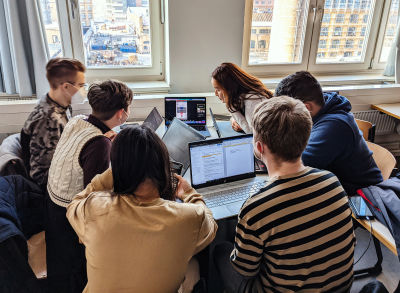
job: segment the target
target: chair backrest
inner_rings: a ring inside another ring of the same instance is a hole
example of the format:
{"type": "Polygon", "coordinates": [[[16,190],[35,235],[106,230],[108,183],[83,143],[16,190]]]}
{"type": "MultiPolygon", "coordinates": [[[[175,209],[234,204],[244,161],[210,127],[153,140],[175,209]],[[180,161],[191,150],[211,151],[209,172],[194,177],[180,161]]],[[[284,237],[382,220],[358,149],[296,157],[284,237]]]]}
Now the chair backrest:
{"type": "Polygon", "coordinates": [[[367,141],[373,141],[373,139],[371,136],[371,128],[372,130],[374,126],[371,122],[363,120],[357,119],[355,119],[356,122],[360,130],[362,131],[364,139],[367,141]]]}
{"type": "Polygon", "coordinates": [[[389,151],[383,147],[371,142],[367,141],[368,148],[373,152],[373,157],[376,163],[382,174],[384,180],[386,180],[389,178],[392,171],[396,164],[396,160],[390,151],[389,151]]]}

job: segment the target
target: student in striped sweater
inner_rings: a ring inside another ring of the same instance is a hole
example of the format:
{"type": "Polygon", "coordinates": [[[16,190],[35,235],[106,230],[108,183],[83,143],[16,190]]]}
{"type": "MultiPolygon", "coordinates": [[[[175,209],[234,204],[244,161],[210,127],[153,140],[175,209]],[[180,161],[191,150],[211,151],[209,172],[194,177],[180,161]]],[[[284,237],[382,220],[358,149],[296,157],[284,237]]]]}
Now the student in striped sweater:
{"type": "Polygon", "coordinates": [[[304,166],[301,160],[301,155],[307,144],[312,125],[310,114],[302,102],[288,97],[276,97],[261,103],[255,110],[253,120],[255,154],[266,164],[269,174],[269,181],[266,187],[245,202],[238,216],[234,247],[229,242],[215,247],[215,261],[227,292],[348,292],[352,284],[353,274],[354,236],[351,215],[346,194],[337,178],[330,172],[304,166]]]}

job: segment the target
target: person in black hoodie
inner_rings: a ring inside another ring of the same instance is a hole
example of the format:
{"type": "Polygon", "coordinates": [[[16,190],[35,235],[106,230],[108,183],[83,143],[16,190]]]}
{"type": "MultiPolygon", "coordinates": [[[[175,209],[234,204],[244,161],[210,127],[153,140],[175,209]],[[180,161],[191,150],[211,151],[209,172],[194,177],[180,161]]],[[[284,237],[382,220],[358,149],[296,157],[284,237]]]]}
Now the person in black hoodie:
{"type": "Polygon", "coordinates": [[[354,195],[358,189],[379,183],[383,181],[382,175],[373,158],[372,153],[369,149],[357,125],[351,112],[351,104],[345,97],[341,96],[334,92],[324,93],[318,81],[308,72],[301,71],[290,75],[281,80],[277,86],[274,95],[279,96],[286,95],[301,100],[310,112],[313,121],[313,125],[308,144],[302,155],[304,165],[322,169],[329,170],[337,176],[348,195],[354,195]]]}

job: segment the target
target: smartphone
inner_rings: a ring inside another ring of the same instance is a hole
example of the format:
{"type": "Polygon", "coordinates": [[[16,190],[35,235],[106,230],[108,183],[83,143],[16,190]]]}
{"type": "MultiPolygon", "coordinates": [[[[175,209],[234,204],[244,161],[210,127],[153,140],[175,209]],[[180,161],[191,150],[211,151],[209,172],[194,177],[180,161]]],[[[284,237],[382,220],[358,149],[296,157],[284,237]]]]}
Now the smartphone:
{"type": "Polygon", "coordinates": [[[171,160],[170,163],[171,177],[173,190],[175,191],[177,187],[178,183],[178,179],[173,175],[176,174],[181,175],[182,170],[183,166],[183,164],[179,162],[171,160]]]}
{"type": "Polygon", "coordinates": [[[363,197],[359,196],[350,196],[349,199],[350,206],[352,210],[356,217],[357,218],[373,218],[373,215],[371,211],[368,206],[363,197]]]}

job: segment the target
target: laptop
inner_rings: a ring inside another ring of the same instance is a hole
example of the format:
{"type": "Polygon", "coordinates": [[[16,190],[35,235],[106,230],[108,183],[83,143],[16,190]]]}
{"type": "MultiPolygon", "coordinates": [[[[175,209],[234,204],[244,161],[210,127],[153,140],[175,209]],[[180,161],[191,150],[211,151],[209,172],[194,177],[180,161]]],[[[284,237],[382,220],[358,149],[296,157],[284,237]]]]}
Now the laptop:
{"type": "Polygon", "coordinates": [[[206,125],[206,97],[165,97],[165,119],[166,125],[168,128],[174,118],[174,116],[203,134],[203,136],[207,137],[211,136],[209,131],[206,125]]]}
{"type": "MultiPolygon", "coordinates": [[[[236,132],[236,131],[232,129],[231,122],[229,121],[219,121],[217,122],[211,108],[209,108],[210,113],[213,123],[213,125],[217,133],[218,137],[222,138],[223,137],[236,136],[240,136],[244,134],[243,130],[240,132],[236,132]]],[[[266,174],[267,170],[266,165],[262,161],[255,158],[255,172],[258,174],[266,174]]]]}
{"type": "MultiPolygon", "coordinates": [[[[154,131],[159,137],[163,136],[165,131],[163,126],[164,122],[163,124],[164,119],[163,118],[155,106],[150,113],[148,115],[144,121],[142,125],[145,125],[154,131]]],[[[132,126],[139,125],[138,123],[126,123],[128,124],[121,125],[120,128],[121,129],[132,126]]]]}
{"type": "Polygon", "coordinates": [[[231,122],[229,121],[219,121],[217,122],[211,108],[209,108],[211,118],[212,118],[213,125],[217,133],[219,138],[226,137],[239,136],[244,134],[244,131],[238,132],[232,129],[231,122]]]}
{"type": "Polygon", "coordinates": [[[266,180],[256,176],[255,173],[253,149],[253,136],[251,134],[239,136],[207,140],[189,143],[190,165],[191,163],[190,173],[192,186],[201,194],[202,194],[206,204],[211,210],[215,219],[221,219],[236,216],[239,212],[243,204],[249,196],[253,195],[266,185],[266,180]]]}
{"type": "Polygon", "coordinates": [[[175,161],[183,164],[182,173],[184,175],[190,164],[188,145],[190,142],[201,141],[206,139],[202,134],[175,117],[171,123],[164,135],[162,139],[166,146],[170,155],[171,159],[175,161]]]}

